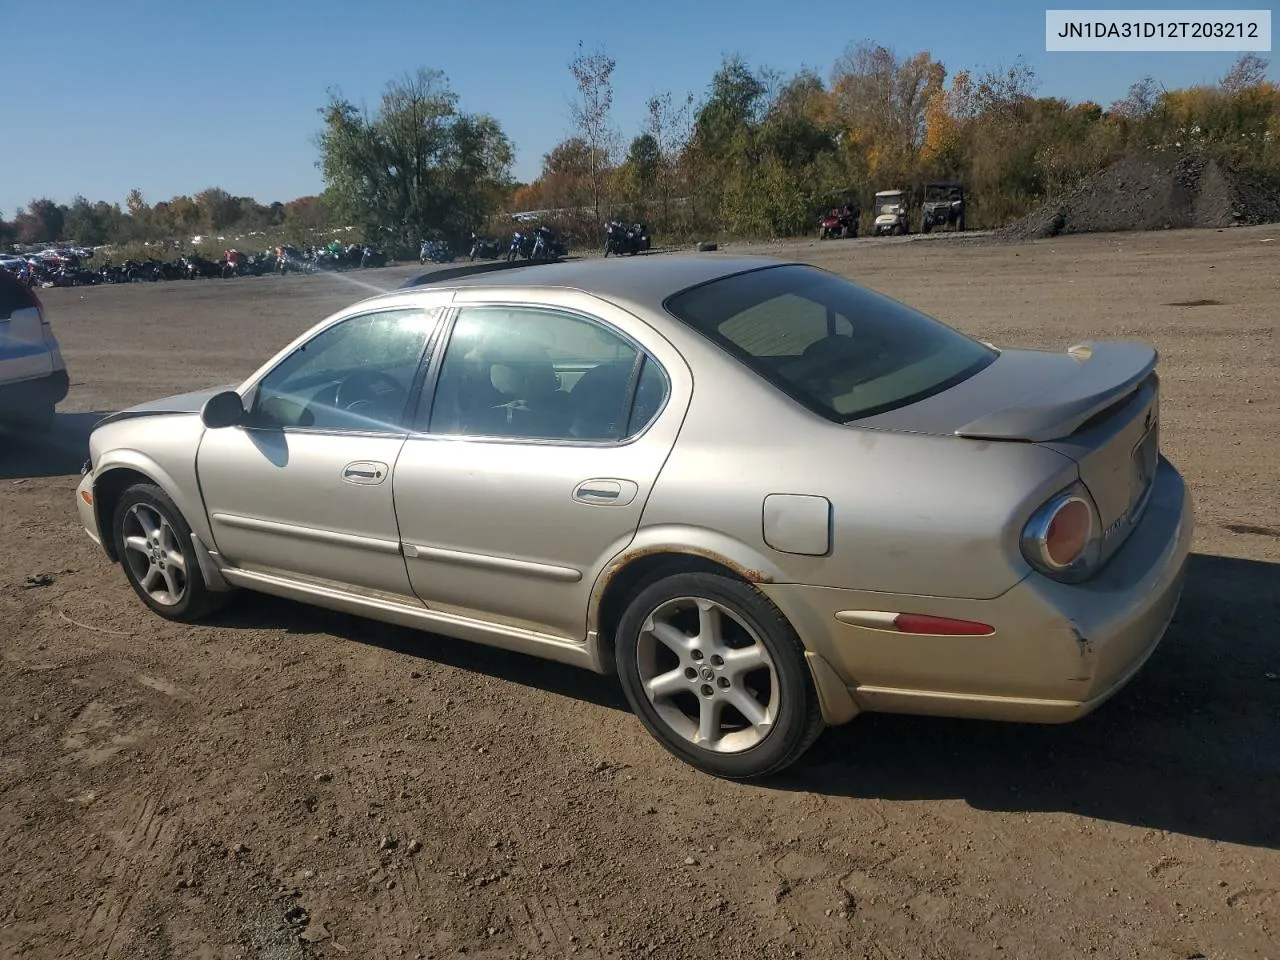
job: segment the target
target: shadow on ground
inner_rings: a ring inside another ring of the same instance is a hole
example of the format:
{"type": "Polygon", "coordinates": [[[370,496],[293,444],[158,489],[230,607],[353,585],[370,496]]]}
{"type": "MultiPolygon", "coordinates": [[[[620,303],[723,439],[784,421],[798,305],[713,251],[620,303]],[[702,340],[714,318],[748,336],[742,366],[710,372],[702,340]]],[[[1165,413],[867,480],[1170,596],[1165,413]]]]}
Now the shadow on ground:
{"type": "Polygon", "coordinates": [[[79,474],[82,465],[88,457],[88,437],[94,425],[105,416],[107,412],[61,413],[56,415],[53,428],[48,435],[33,435],[5,427],[0,427],[0,480],[50,477],[79,474]]]}
{"type": "MultiPolygon", "coordinates": [[[[1248,845],[1280,848],[1280,588],[1280,565],[1197,554],[1192,557],[1182,605],[1164,643],[1137,678],[1099,711],[1073,724],[1044,726],[866,714],[845,727],[828,730],[803,762],[769,783],[772,788],[853,797],[904,800],[959,798],[979,809],[1013,812],[1057,811],[1248,845]]],[[[265,597],[247,596],[219,617],[219,625],[235,628],[281,628],[300,633],[325,633],[616,709],[628,709],[616,682],[575,668],[265,597]]]]}
{"type": "Polygon", "coordinates": [[[891,716],[866,716],[824,735],[809,758],[775,784],[785,789],[855,797],[910,800],[958,798],[979,809],[1012,812],[1058,811],[1251,846],[1280,848],[1280,565],[1198,554],[1192,557],[1183,601],[1164,643],[1132,683],[1092,715],[1072,724],[1048,726],[1002,724],[891,716]]]}
{"type": "Polygon", "coordinates": [[[473,672],[612,709],[630,710],[616,681],[598,676],[590,671],[530,656],[353,616],[266,595],[245,592],[210,625],[235,629],[283,629],[296,634],[329,634],[341,640],[363,643],[393,652],[473,672]]]}

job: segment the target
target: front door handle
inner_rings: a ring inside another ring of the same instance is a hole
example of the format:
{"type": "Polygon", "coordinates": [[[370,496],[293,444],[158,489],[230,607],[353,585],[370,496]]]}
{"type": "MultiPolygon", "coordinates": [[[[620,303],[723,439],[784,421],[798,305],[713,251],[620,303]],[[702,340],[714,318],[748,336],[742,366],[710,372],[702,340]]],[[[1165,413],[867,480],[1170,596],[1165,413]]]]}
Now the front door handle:
{"type": "Polygon", "coordinates": [[[628,504],[634,499],[638,491],[638,485],[632,481],[608,478],[585,480],[574,489],[573,499],[583,503],[598,505],[620,506],[628,504]]]}
{"type": "Polygon", "coordinates": [[[347,482],[367,485],[380,484],[388,474],[389,468],[387,464],[373,461],[357,461],[346,465],[342,472],[342,479],[347,482]]]}

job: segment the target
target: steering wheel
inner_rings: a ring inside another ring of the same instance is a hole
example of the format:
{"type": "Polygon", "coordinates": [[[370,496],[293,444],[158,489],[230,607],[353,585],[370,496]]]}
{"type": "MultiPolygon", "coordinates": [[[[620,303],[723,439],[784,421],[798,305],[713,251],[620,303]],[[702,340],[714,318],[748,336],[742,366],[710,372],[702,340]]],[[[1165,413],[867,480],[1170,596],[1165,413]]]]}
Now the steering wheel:
{"type": "Polygon", "coordinates": [[[335,406],[350,412],[366,413],[373,408],[388,414],[394,414],[396,402],[403,406],[406,388],[395,378],[382,370],[361,370],[353,373],[342,380],[337,389],[334,400],[335,406]]]}

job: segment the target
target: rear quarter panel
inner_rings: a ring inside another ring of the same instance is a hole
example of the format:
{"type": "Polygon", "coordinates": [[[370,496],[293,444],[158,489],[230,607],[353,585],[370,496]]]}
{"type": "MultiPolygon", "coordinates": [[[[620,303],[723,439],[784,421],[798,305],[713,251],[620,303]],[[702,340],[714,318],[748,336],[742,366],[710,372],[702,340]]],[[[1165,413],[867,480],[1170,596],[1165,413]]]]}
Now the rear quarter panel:
{"type": "Polygon", "coordinates": [[[1035,507],[1078,476],[1074,462],[1061,454],[1033,444],[978,441],[881,431],[830,423],[807,411],[727,356],[691,344],[685,348],[696,382],[683,429],[647,505],[639,537],[652,527],[676,527],[741,544],[743,566],[767,568],[769,580],[890,593],[977,599],[998,597],[1030,572],[1017,547],[1018,533],[1035,507]],[[763,498],[777,492],[825,497],[831,502],[830,551],[824,556],[805,556],[776,551],[764,540],[763,498]]]}

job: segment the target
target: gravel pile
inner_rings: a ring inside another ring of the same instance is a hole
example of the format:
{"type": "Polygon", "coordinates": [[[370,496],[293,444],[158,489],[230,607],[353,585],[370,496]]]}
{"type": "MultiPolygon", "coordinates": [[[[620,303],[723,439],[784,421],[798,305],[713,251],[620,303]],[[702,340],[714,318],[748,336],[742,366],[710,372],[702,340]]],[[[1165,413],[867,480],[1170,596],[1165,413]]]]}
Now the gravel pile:
{"type": "Polygon", "coordinates": [[[1280,221],[1280,178],[1255,173],[1235,171],[1202,154],[1170,150],[1162,150],[1130,155],[1078,183],[1071,191],[999,231],[1002,238],[1024,240],[1074,233],[1150,230],[1197,227],[1211,228],[1280,221]]]}

